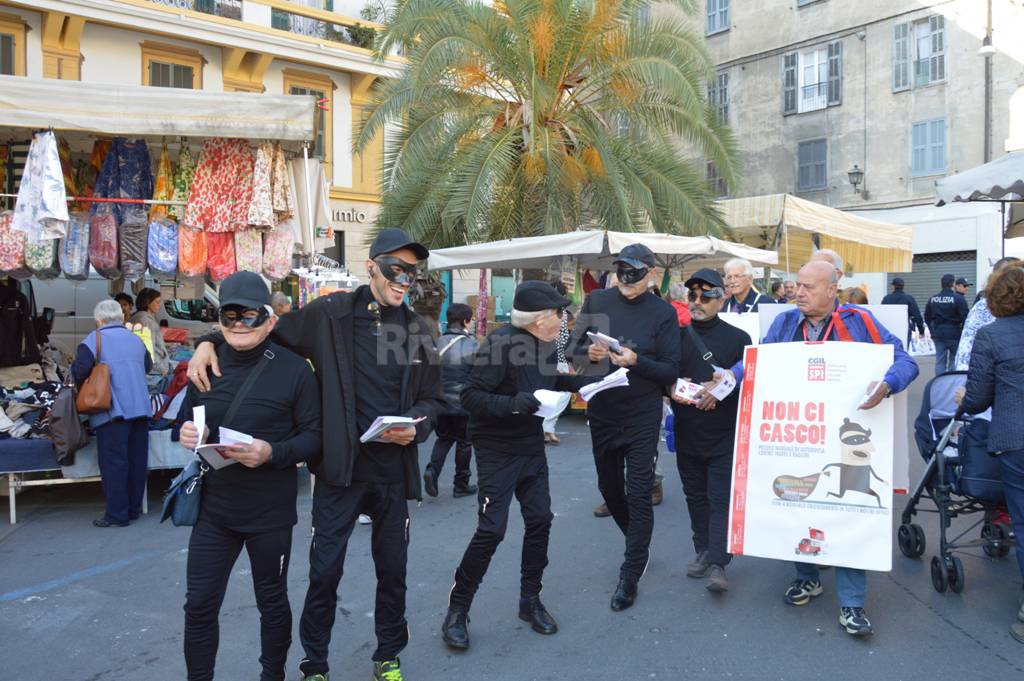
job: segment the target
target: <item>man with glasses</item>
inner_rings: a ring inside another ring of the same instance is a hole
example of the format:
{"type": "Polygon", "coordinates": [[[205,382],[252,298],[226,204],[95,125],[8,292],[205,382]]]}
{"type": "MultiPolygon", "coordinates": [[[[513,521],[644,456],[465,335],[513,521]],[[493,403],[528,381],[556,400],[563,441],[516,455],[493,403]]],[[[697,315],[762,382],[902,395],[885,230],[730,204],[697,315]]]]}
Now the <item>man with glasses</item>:
{"type": "MultiPolygon", "coordinates": [[[[672,389],[677,464],[689,512],[696,558],[687,567],[687,577],[708,579],[705,587],[715,594],[729,590],[725,569],[731,558],[727,550],[727,533],[734,443],[739,391],[734,391],[720,402],[707,392],[699,399],[688,399],[672,389]]],[[[686,381],[703,384],[712,380],[716,369],[732,366],[742,358],[744,348],[752,343],[748,333],[722,320],[718,315],[724,305],[725,285],[720,275],[712,269],[702,268],[685,282],[692,322],[681,330],[681,359],[679,365],[679,377],[686,381]]]]}
{"type": "Polygon", "coordinates": [[[656,278],[654,253],[642,244],[633,244],[621,249],[616,261],[616,287],[590,293],[581,310],[576,326],[578,359],[573,365],[587,367],[587,373],[602,376],[620,367],[628,367],[629,386],[600,392],[587,405],[599,488],[613,518],[625,537],[626,548],[617,586],[610,603],[612,611],[628,609],[635,602],[639,581],[646,569],[654,520],[651,494],[655,484],[655,468],[663,408],[664,389],[676,381],[679,358],[679,327],[676,312],[668,302],[647,293],[656,278]],[[619,348],[615,349],[607,342],[588,340],[587,332],[600,332],[617,340],[619,348]]]}
{"type": "Polygon", "coordinates": [[[737,313],[756,312],[761,301],[769,299],[753,288],[753,268],[750,262],[741,258],[733,258],[726,262],[723,269],[725,273],[724,283],[730,296],[726,301],[724,311],[737,313]]]}
{"type": "MultiPolygon", "coordinates": [[[[312,361],[319,381],[323,412],[322,460],[311,468],[317,477],[313,498],[309,585],[299,630],[305,656],[300,665],[306,681],[327,681],[328,647],[337,609],[337,596],[348,540],[359,513],[372,517],[371,550],[378,580],[375,615],[377,647],[373,654],[375,680],[401,681],[398,655],[409,639],[405,613],[407,550],[409,540],[407,499],[422,499],[416,444],[428,438],[433,419],[443,406],[440,371],[433,340],[423,319],[402,303],[417,273],[417,261],[428,258],[428,250],[398,229],[383,229],[371,245],[367,269],[370,285],[324,296],[280,319],[272,334],[275,341],[312,361]],[[375,442],[361,443],[360,437],[378,416],[424,417],[415,427],[388,429],[375,442]]],[[[201,342],[189,367],[190,379],[202,390],[208,388],[207,368],[220,375],[212,343],[201,342]]]]}

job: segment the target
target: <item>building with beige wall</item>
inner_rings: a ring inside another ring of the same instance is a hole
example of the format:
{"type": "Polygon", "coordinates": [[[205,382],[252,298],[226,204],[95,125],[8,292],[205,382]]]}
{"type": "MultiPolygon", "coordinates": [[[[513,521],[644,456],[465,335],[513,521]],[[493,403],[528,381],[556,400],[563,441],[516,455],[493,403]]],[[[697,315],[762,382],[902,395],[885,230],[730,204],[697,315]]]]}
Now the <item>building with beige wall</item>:
{"type": "MultiPolygon", "coordinates": [[[[991,260],[1002,253],[999,206],[980,204],[946,210],[933,208],[935,180],[977,166],[1006,152],[1012,134],[1011,111],[1024,106],[1024,39],[1024,4],[1018,0],[992,0],[991,57],[978,54],[987,38],[987,0],[757,0],[704,0],[699,20],[718,73],[708,92],[736,134],[742,156],[742,182],[739,188],[718,187],[723,195],[733,197],[787,192],[844,210],[879,210],[875,217],[915,226],[915,270],[946,269],[983,282],[991,260]],[[849,178],[854,170],[864,173],[856,191],[849,178]]],[[[885,278],[874,277],[872,299],[884,294],[885,278]]],[[[938,277],[926,289],[938,288],[938,277]]]]}
{"type": "Polygon", "coordinates": [[[336,3],[278,0],[0,0],[0,74],[78,80],[102,88],[104,83],[192,88],[214,92],[241,91],[287,94],[315,94],[324,101],[313,152],[324,161],[330,184],[333,238],[317,240],[318,251],[334,251],[356,275],[365,276],[366,238],[379,209],[383,143],[381,139],[361,157],[351,152],[353,123],[361,114],[375,80],[393,75],[403,66],[400,58],[378,61],[347,32],[352,25],[374,26],[358,16],[361,4],[354,0],[336,3]]]}

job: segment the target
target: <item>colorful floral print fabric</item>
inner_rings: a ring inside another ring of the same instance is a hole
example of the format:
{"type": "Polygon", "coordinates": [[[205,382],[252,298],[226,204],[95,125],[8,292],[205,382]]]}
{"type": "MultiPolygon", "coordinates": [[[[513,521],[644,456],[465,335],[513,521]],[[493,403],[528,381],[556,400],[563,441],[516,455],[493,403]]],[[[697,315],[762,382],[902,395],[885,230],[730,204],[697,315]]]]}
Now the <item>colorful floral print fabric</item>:
{"type": "Polygon", "coordinates": [[[253,188],[253,155],[247,140],[213,138],[205,143],[200,164],[197,169],[186,208],[184,221],[187,225],[199,228],[208,233],[223,233],[244,229],[247,224],[253,188]]]}
{"type": "MultiPolygon", "coordinates": [[[[174,177],[168,149],[166,143],[162,147],[155,178],[152,199],[166,201],[172,199],[174,191],[174,177]]],[[[149,214],[149,219],[154,220],[168,216],[169,211],[167,205],[152,205],[149,214]]]]}
{"type": "MultiPolygon", "coordinates": [[[[182,146],[179,154],[177,166],[174,174],[172,200],[176,202],[184,202],[188,201],[196,170],[196,164],[188,146],[182,146]]],[[[185,210],[185,205],[175,205],[170,208],[169,214],[180,222],[184,220],[185,210]]]]}
{"type": "Polygon", "coordinates": [[[0,212],[0,276],[9,276],[19,279],[25,279],[31,276],[25,262],[25,250],[26,236],[24,232],[13,230],[12,226],[13,218],[13,211],[0,212]]]}
{"type": "Polygon", "coordinates": [[[12,229],[26,233],[27,243],[35,243],[43,239],[62,238],[66,233],[68,220],[67,197],[55,133],[49,131],[36,134],[33,139],[22,175],[14,211],[12,229]]]}
{"type": "Polygon", "coordinates": [[[90,229],[88,212],[74,212],[69,215],[69,223],[67,235],[61,242],[59,254],[60,265],[65,277],[74,280],[87,280],[89,272],[89,235],[90,229]]]}

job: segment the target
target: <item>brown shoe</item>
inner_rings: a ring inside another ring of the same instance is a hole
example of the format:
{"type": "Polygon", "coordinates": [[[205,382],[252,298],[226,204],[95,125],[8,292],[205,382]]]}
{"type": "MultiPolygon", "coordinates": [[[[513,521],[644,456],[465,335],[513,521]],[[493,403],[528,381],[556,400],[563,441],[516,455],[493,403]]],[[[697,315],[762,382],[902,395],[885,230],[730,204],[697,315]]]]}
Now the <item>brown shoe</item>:
{"type": "Polygon", "coordinates": [[[593,509],[593,515],[600,518],[609,517],[611,514],[606,504],[602,504],[593,509]]]}
{"type": "Polygon", "coordinates": [[[663,500],[663,487],[661,482],[657,482],[652,491],[651,498],[651,502],[654,507],[661,504],[663,500]]]}
{"type": "Polygon", "coordinates": [[[549,433],[545,433],[545,439],[547,443],[554,445],[560,445],[560,440],[557,435],[553,432],[549,433]]]}

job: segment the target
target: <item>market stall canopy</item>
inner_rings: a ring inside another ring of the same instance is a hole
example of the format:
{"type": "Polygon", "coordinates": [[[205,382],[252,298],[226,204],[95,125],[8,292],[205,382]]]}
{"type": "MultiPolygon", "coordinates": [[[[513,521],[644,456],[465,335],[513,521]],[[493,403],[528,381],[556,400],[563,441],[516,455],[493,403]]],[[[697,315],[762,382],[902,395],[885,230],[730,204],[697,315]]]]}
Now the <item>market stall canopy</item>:
{"type": "Polygon", "coordinates": [[[674,267],[696,259],[712,258],[745,257],[755,263],[776,264],[778,259],[777,253],[704,236],[694,237],[649,233],[580,230],[561,234],[510,239],[471,245],[432,250],[427,265],[432,270],[498,268],[543,269],[562,256],[574,256],[581,267],[610,269],[615,255],[627,245],[635,243],[644,243],[657,255],[660,266],[674,267]]]}
{"type": "Polygon", "coordinates": [[[941,206],[953,202],[986,201],[1024,201],[1024,151],[1016,151],[966,171],[938,180],[936,184],[937,201],[936,205],[941,206]]]}
{"type": "Polygon", "coordinates": [[[855,272],[911,272],[913,228],[909,226],[878,222],[787,194],[775,194],[719,201],[725,221],[735,236],[747,244],[759,247],[777,249],[782,266],[788,271],[794,271],[807,262],[815,250],[827,248],[837,251],[855,272]]]}
{"type": "Polygon", "coordinates": [[[303,141],[313,139],[316,102],[313,96],[226,93],[170,88],[131,86],[8,76],[0,76],[0,127],[51,128],[60,131],[82,131],[109,135],[217,137],[303,141]]]}

